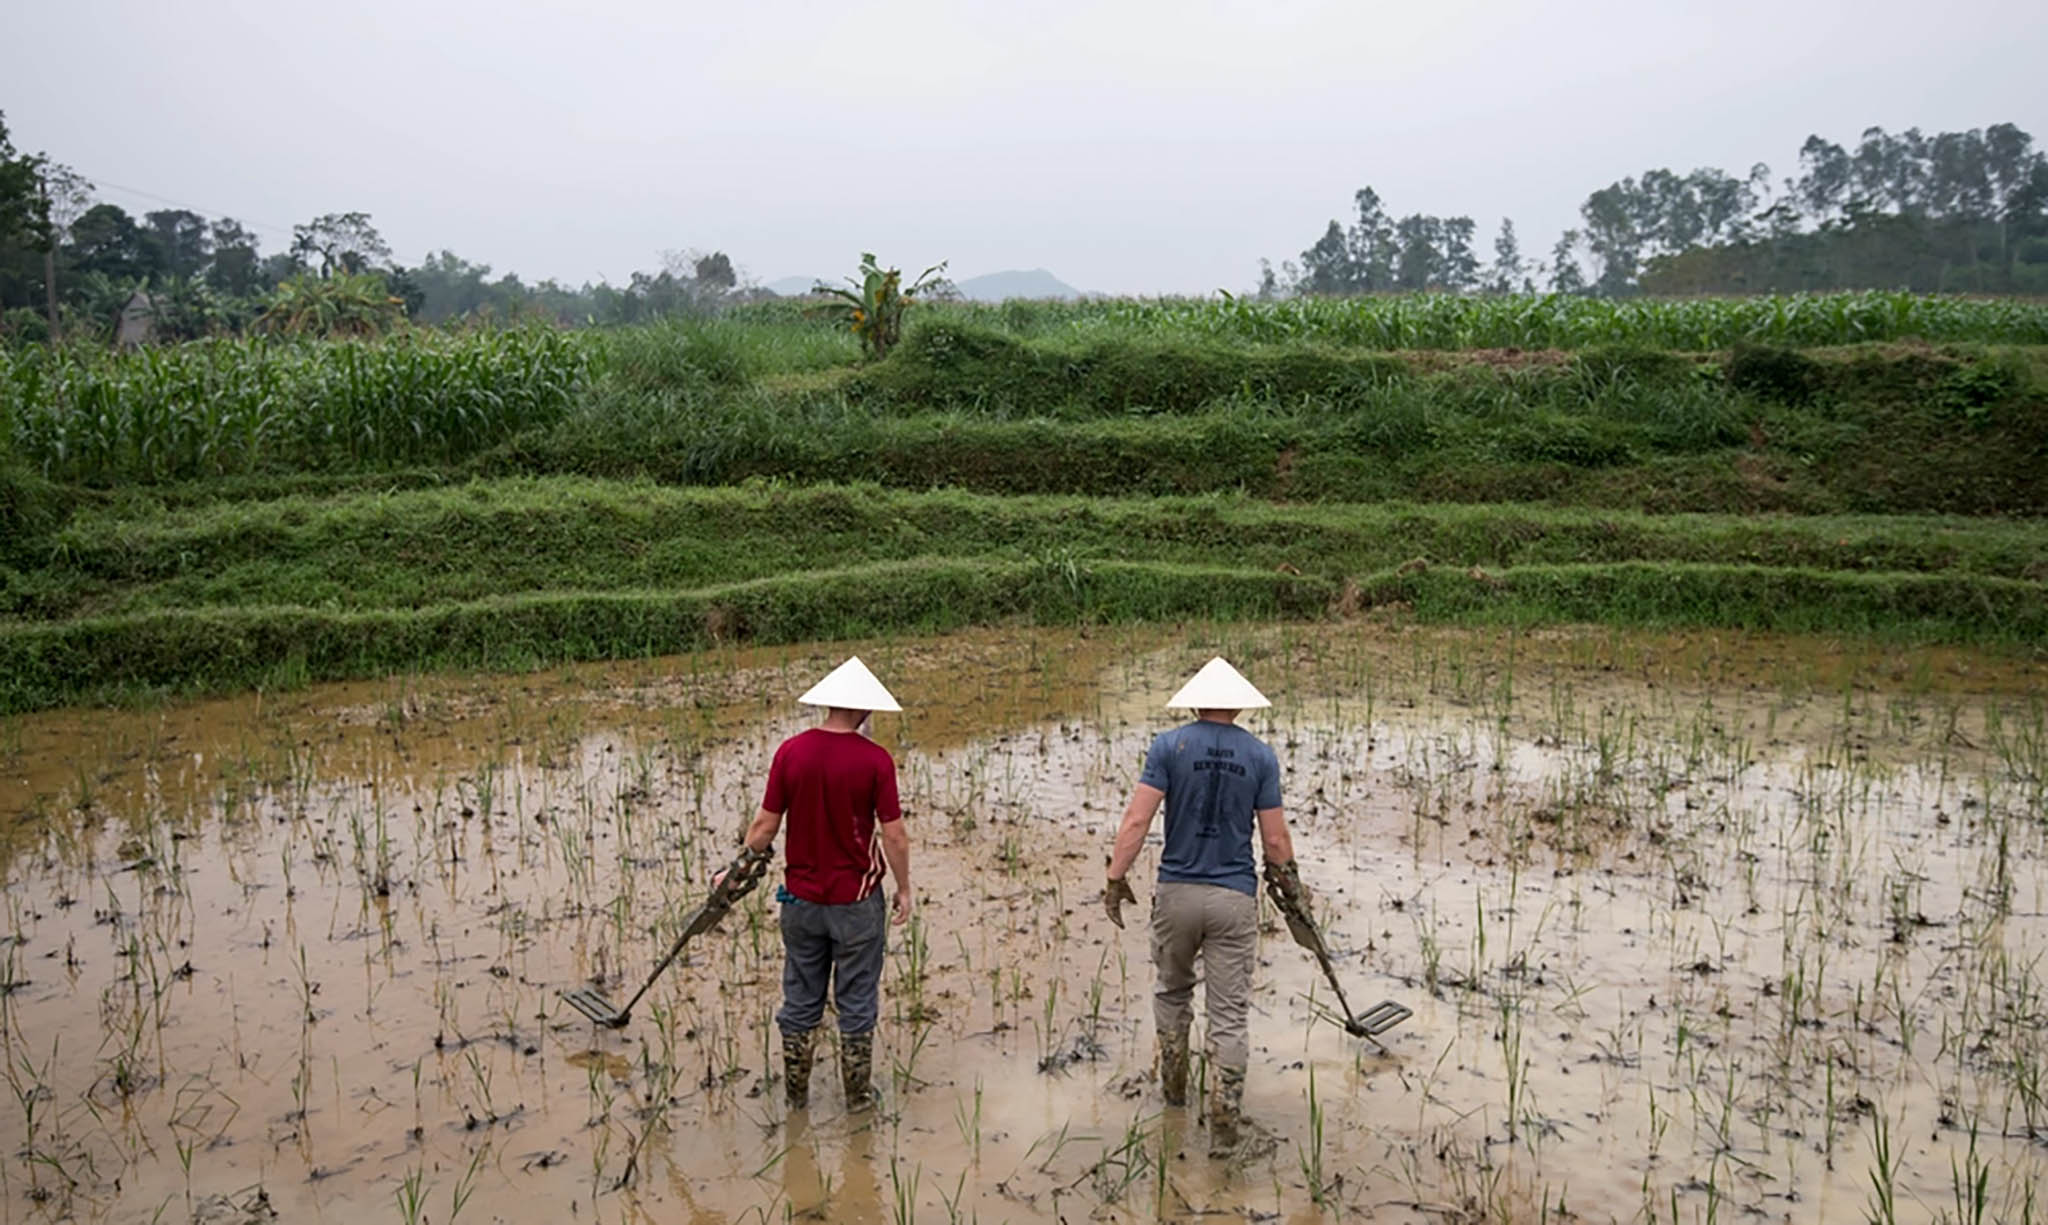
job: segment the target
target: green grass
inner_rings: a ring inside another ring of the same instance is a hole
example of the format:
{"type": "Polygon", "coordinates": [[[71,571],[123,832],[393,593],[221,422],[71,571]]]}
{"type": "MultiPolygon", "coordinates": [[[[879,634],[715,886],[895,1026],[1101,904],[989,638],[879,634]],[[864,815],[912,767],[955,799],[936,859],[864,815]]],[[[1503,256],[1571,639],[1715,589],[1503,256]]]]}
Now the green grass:
{"type": "Polygon", "coordinates": [[[434,471],[447,478],[568,473],[690,484],[861,479],[906,488],[953,486],[1000,493],[1172,494],[1235,490],[1273,499],[1532,501],[1646,509],[2048,513],[2048,349],[2005,347],[1775,349],[1750,345],[1706,356],[1611,344],[1529,359],[1477,361],[1460,355],[1373,352],[1318,343],[1247,344],[1171,330],[1100,329],[1035,340],[972,324],[972,309],[930,315],[886,362],[854,368],[849,338],[798,320],[664,323],[612,333],[503,332],[328,345],[217,341],[126,355],[26,348],[0,355],[0,458],[63,484],[116,488],[230,476],[226,489],[336,486],[365,473],[434,471]]]}
{"type": "Polygon", "coordinates": [[[1393,605],[1425,620],[1785,629],[2040,650],[2048,601],[2048,306],[1875,295],[1706,302],[1403,298],[1345,302],[1090,302],[931,307],[888,361],[859,365],[853,339],[783,303],[617,331],[413,333],[377,342],[212,341],[136,353],[19,347],[0,354],[0,710],[144,692],[210,690],[419,667],[495,667],[684,649],[717,638],[783,641],[1002,622],[1319,616],[1393,605]]]}
{"type": "Polygon", "coordinates": [[[1720,627],[1795,633],[1863,636],[1904,644],[1959,642],[2007,645],[2038,652],[2048,640],[2048,583],[1961,574],[1844,573],[1802,568],[1633,562],[1616,564],[1530,565],[1479,578],[1444,570],[1375,576],[1364,585],[1368,603],[1404,602],[1419,619],[1438,622],[1528,626],[1572,622],[1656,628],[1720,627]]]}
{"type": "Polygon", "coordinates": [[[1059,564],[929,560],[862,565],[683,590],[559,591],[422,607],[351,612],[288,607],[184,608],[38,624],[0,624],[0,714],[74,701],[111,701],[158,693],[189,694],[440,668],[530,668],[557,662],[667,654],[732,640],[772,643],[903,633],[924,633],[1018,619],[1059,622],[1084,614],[1102,621],[1149,621],[1198,616],[1229,620],[1308,617],[1320,612],[1335,592],[1324,582],[1289,575],[1185,565],[1100,564],[1071,577],[1059,564]]]}
{"type": "Polygon", "coordinates": [[[555,478],[477,482],[456,487],[152,507],[141,503],[83,509],[50,537],[40,565],[0,572],[0,670],[10,673],[13,709],[134,688],[213,689],[259,683],[282,661],[304,679],[368,675],[393,667],[506,666],[688,649],[716,637],[772,641],[924,631],[1013,619],[1052,622],[1307,616],[1399,603],[1421,619],[1520,625],[1556,621],[1806,630],[2027,647],[2048,638],[2048,523],[1895,516],[1760,517],[1632,514],[1524,506],[1278,505],[1245,498],[1006,497],[851,486],[700,489],[555,478]]]}
{"type": "Polygon", "coordinates": [[[642,326],[586,334],[585,340],[597,353],[603,368],[623,386],[642,391],[702,387],[734,387],[775,374],[812,371],[853,364],[861,352],[856,337],[840,329],[822,327],[801,319],[748,321],[737,319],[664,320],[642,326]]]}
{"type": "Polygon", "coordinates": [[[855,486],[705,490],[552,478],[473,483],[456,488],[220,504],[154,513],[84,512],[51,538],[34,597],[0,613],[41,619],[166,607],[258,605],[350,609],[402,607],[536,591],[698,586],[847,564],[943,557],[1025,563],[1052,554],[1099,560],[1166,563],[1186,559],[1235,568],[1280,568],[1336,580],[1423,560],[1437,565],[1502,567],[1640,561],[1969,575],[2048,581],[2048,523],[1884,516],[1759,517],[1639,514],[1520,506],[1276,505],[1240,498],[996,497],[959,492],[913,493],[855,486]]]}
{"type": "Polygon", "coordinates": [[[1527,501],[1649,510],[2048,514],[2048,385],[2035,350],[1841,350],[1772,365],[1772,354],[1741,352],[1723,366],[1633,350],[1592,350],[1564,363],[1502,369],[1467,362],[1436,371],[1407,367],[1400,358],[1310,351],[1059,350],[982,334],[965,346],[957,329],[931,324],[884,364],[821,385],[652,396],[601,393],[551,428],[518,436],[468,465],[483,475],[571,473],[682,484],[729,484],[764,477],[796,482],[863,480],[904,488],[956,487],[994,493],[1183,494],[1230,490],[1268,498],[1327,500],[1527,501]]]}

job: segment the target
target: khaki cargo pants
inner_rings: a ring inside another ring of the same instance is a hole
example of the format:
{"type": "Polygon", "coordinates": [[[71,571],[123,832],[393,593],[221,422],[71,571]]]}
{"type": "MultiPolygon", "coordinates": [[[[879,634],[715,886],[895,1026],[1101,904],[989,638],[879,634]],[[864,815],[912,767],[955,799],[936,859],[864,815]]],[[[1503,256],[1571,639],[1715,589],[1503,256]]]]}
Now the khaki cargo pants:
{"type": "Polygon", "coordinates": [[[1248,1064],[1247,1026],[1257,942],[1257,897],[1221,886],[1183,882],[1159,883],[1151,914],[1152,949],[1157,975],[1154,1004],[1156,1026],[1161,1035],[1185,1033],[1192,1019],[1197,955],[1201,959],[1208,1041],[1218,1065],[1242,1069],[1248,1064]]]}

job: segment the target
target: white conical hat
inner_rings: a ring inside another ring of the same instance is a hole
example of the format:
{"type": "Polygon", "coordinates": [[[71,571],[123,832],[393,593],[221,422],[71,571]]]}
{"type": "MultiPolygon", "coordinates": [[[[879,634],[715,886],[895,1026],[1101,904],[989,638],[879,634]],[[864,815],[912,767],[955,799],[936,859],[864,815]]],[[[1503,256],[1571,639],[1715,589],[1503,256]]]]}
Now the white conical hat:
{"type": "Polygon", "coordinates": [[[1231,665],[1221,657],[1215,657],[1204,666],[1166,703],[1171,708],[1238,710],[1269,707],[1271,702],[1231,665]]]}
{"type": "Polygon", "coordinates": [[[801,704],[854,710],[896,712],[902,709],[895,699],[859,658],[855,656],[848,659],[798,699],[801,704]]]}

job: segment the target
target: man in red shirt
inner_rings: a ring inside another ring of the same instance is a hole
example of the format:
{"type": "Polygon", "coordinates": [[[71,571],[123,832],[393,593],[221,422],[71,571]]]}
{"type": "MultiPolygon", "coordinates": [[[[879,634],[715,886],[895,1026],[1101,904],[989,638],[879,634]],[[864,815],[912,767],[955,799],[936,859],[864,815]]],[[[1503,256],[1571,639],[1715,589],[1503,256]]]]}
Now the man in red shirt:
{"type": "Polygon", "coordinates": [[[767,852],[787,816],[786,881],[778,893],[785,957],[782,1006],[776,1018],[782,1036],[788,1105],[794,1110],[808,1107],[814,1031],[821,1022],[829,987],[838,1015],[843,1085],[849,1109],[863,1109],[873,1104],[872,1061],[887,924],[880,886],[885,863],[895,882],[893,921],[905,923],[912,908],[908,838],[902,823],[894,761],[888,752],[861,733],[872,711],[900,711],[900,705],[857,657],[852,657],[801,697],[800,703],[828,708],[823,724],[784,741],[775,754],[761,807],[744,837],[746,847],[767,852]]]}

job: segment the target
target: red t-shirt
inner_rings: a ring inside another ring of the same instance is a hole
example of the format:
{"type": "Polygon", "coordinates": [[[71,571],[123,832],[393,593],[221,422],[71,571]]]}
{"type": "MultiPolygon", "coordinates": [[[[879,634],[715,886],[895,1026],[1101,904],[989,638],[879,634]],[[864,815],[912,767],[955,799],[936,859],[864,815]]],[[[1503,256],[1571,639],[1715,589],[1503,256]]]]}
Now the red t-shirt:
{"type": "Polygon", "coordinates": [[[864,900],[879,886],[885,868],[875,823],[901,819],[893,757],[861,733],[828,731],[814,728],[784,741],[774,756],[762,805],[768,811],[786,814],[786,886],[795,897],[817,904],[841,905],[864,900]]]}

